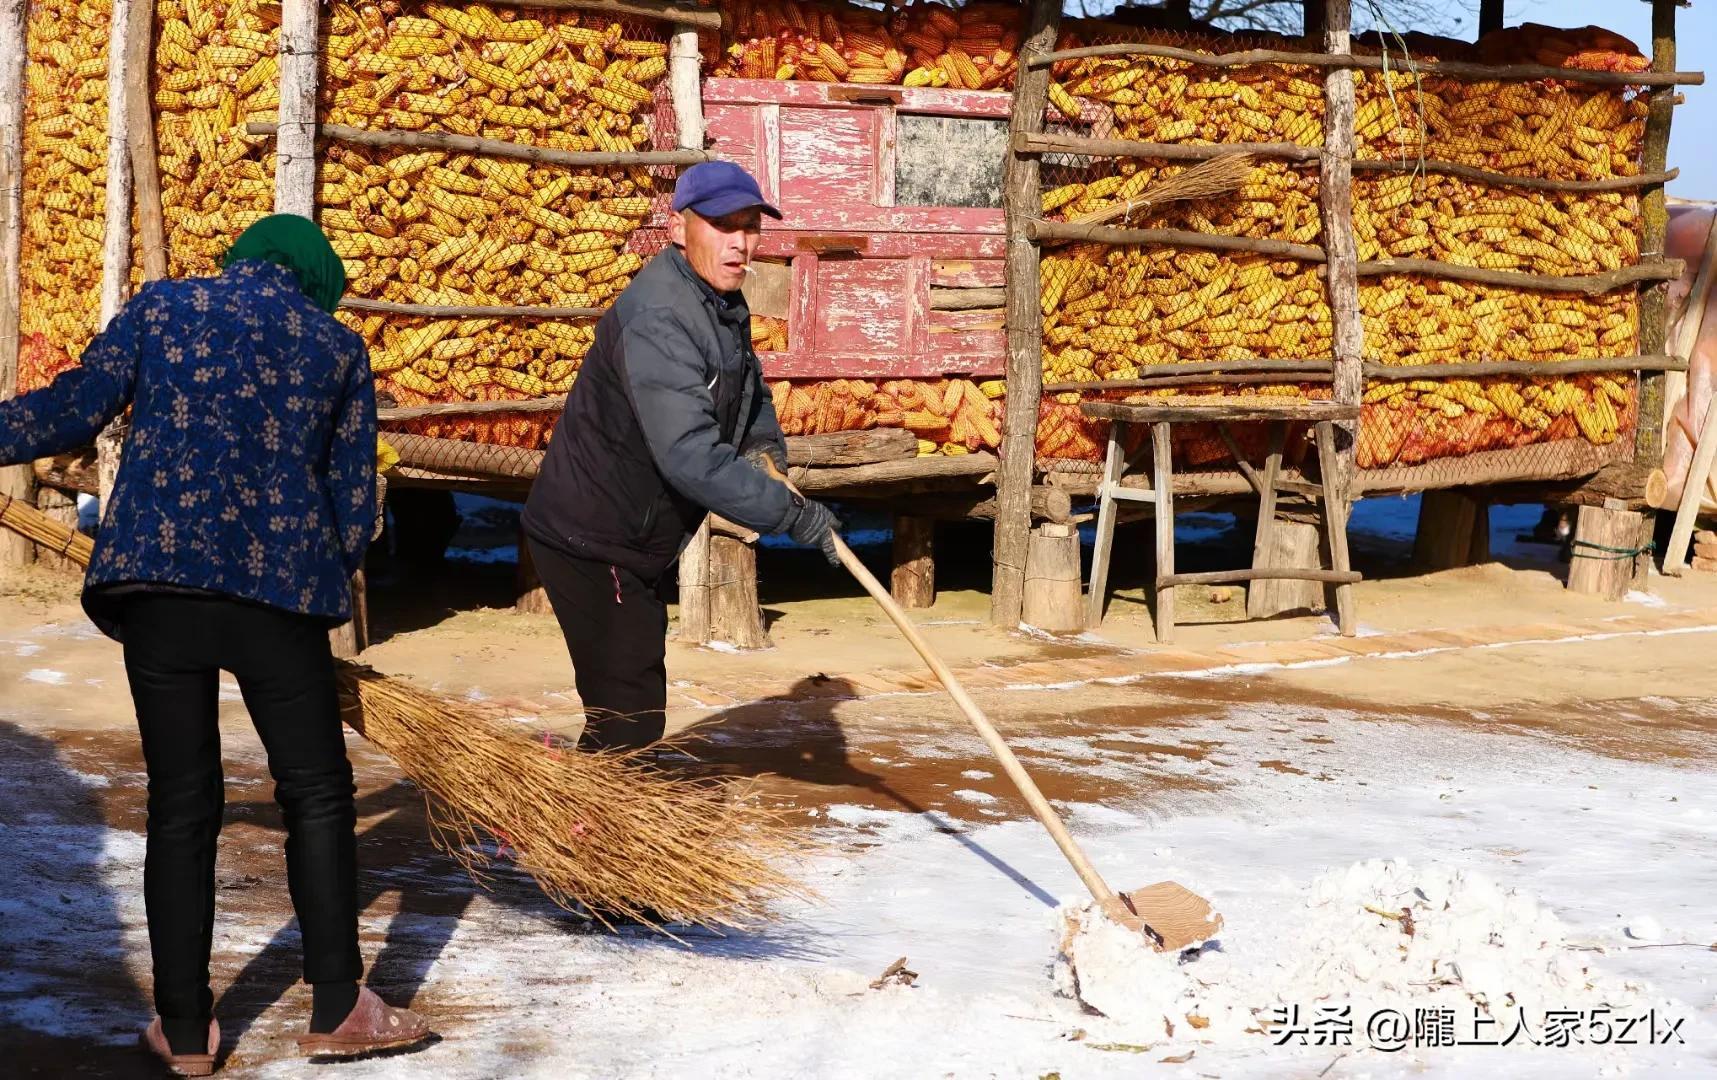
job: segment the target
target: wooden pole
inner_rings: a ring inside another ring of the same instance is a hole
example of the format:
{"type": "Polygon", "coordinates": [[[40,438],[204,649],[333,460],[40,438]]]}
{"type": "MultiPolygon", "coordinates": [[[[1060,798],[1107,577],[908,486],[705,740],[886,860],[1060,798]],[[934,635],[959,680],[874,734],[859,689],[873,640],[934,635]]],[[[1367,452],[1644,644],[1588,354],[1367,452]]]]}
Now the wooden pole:
{"type": "Polygon", "coordinates": [[[719,29],[721,22],[720,11],[651,0],[497,0],[503,6],[581,10],[612,16],[630,16],[669,21],[712,30],[719,29]]]}
{"type": "MultiPolygon", "coordinates": [[[[0,0],[0,402],[14,397],[18,389],[20,333],[23,149],[23,78],[25,58],[26,0],[0,0]]],[[[29,503],[34,497],[33,473],[27,464],[0,468],[0,502],[7,496],[29,503]]],[[[22,566],[32,562],[35,547],[21,535],[6,529],[0,537],[0,565],[22,566]]]]}
{"type": "Polygon", "coordinates": [[[318,0],[282,0],[278,55],[280,87],[276,138],[275,211],[314,218],[316,182],[315,140],[317,132],[318,31],[318,0]]]}
{"type": "MultiPolygon", "coordinates": [[[[438,132],[421,132],[405,130],[372,130],[336,124],[323,124],[316,127],[311,135],[348,143],[379,148],[402,147],[449,150],[573,167],[629,165],[686,165],[708,160],[712,156],[703,151],[568,151],[500,140],[438,132]]],[[[252,135],[277,135],[283,125],[264,121],[253,121],[246,124],[246,133],[252,135]]]]}
{"type": "Polygon", "coordinates": [[[703,151],[705,139],[705,128],[701,95],[701,53],[696,26],[681,24],[674,27],[670,45],[669,63],[670,95],[676,118],[676,146],[681,150],[703,151]]]}
{"type": "MultiPolygon", "coordinates": [[[[103,330],[124,304],[129,284],[132,242],[132,181],[129,132],[130,109],[127,101],[130,84],[126,74],[132,0],[114,0],[109,31],[107,87],[107,150],[102,278],[100,288],[100,325],[103,330]]],[[[104,517],[119,467],[125,427],[123,418],[117,418],[96,438],[101,510],[104,517]]]]}
{"type": "MultiPolygon", "coordinates": [[[[1641,375],[1635,456],[1643,461],[1660,462],[1664,453],[1665,376],[1641,375]]],[[[1666,162],[1675,95],[1670,88],[1660,88],[1651,94],[1644,135],[1642,172],[1662,172],[1666,162]]],[[[1660,281],[1642,289],[1639,302],[1639,350],[1643,353],[1663,353],[1668,337],[1668,284],[1660,281]]],[[[1663,257],[1668,217],[1663,185],[1645,187],[1641,197],[1642,234],[1640,240],[1641,260],[1663,257]]],[[[1676,60],[1675,15],[1678,0],[1652,0],[1653,72],[1673,71],[1676,60]]]]}
{"type": "MultiPolygon", "coordinates": [[[[1028,230],[1041,213],[1040,162],[1036,156],[1009,153],[1004,161],[1003,188],[1007,230],[1006,293],[1007,385],[1001,463],[997,478],[998,506],[994,543],[991,621],[1011,629],[1020,623],[1031,525],[1030,506],[1042,380],[1042,315],[1040,307],[1040,251],[1028,230]]],[[[1010,118],[1010,133],[1041,133],[1047,105],[1048,70],[1022,68],[1016,80],[1010,118]]],[[[1051,0],[1031,0],[1020,54],[1028,55],[1053,49],[1059,27],[1060,4],[1051,0]]]]}
{"type": "MultiPolygon", "coordinates": [[[[1358,406],[1362,397],[1364,336],[1358,297],[1358,258],[1352,218],[1351,167],[1354,148],[1355,116],[1355,75],[1339,67],[1329,72],[1325,81],[1324,153],[1320,165],[1320,193],[1324,247],[1328,255],[1327,287],[1331,312],[1334,361],[1333,391],[1336,402],[1358,406]]],[[[1345,54],[1351,49],[1351,0],[1326,0],[1324,49],[1331,54],[1345,54]]],[[[1344,476],[1337,478],[1337,489],[1346,489],[1356,470],[1357,422],[1343,421],[1336,427],[1336,449],[1344,476]]]]}
{"type": "Polygon", "coordinates": [[[156,0],[132,0],[127,34],[126,71],[129,146],[136,198],[138,230],[145,283],[167,277],[168,266],[150,76],[153,66],[153,49],[156,0]]]}

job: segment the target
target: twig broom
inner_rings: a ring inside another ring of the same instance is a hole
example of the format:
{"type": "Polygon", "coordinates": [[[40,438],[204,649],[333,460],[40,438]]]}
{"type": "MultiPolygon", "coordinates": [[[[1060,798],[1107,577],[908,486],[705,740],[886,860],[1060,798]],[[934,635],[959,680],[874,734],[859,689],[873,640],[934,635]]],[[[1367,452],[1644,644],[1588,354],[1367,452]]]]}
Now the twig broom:
{"type": "Polygon", "coordinates": [[[1151,186],[1135,197],[1068,219],[1070,224],[1103,225],[1119,220],[1127,220],[1172,202],[1214,198],[1234,192],[1246,182],[1254,168],[1253,156],[1248,153],[1232,153],[1214,157],[1151,186]]]}
{"type": "MultiPolygon", "coordinates": [[[[425,796],[433,841],[481,881],[498,858],[510,857],[558,905],[584,904],[602,923],[619,916],[654,926],[677,921],[714,928],[742,928],[770,918],[770,901],[805,891],[777,865],[790,850],[802,847],[778,815],[746,798],[742,783],[672,777],[647,765],[637,754],[569,752],[532,737],[528,730],[491,711],[419,690],[354,663],[335,662],[345,723],[390,757],[425,796]]],[[[0,523],[87,568],[94,542],[9,496],[0,496],[0,523]]]]}

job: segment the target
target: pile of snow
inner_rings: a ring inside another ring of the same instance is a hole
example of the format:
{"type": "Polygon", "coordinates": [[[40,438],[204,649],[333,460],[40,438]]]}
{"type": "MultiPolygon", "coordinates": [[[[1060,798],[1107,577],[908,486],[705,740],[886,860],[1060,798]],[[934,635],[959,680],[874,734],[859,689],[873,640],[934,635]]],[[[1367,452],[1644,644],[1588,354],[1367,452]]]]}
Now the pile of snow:
{"type": "Polygon", "coordinates": [[[1379,1009],[1396,1009],[1410,1017],[1423,1008],[1454,1007],[1457,1016],[1471,1018],[1476,1008],[1508,1033],[1522,1012],[1534,1028],[1550,1009],[1646,1008],[1648,990],[1640,983],[1604,977],[1593,965],[1597,953],[1571,950],[1561,920],[1526,893],[1504,888],[1481,873],[1439,865],[1416,867],[1402,861],[1371,860],[1315,880],[1302,906],[1282,912],[1270,955],[1242,956],[1223,951],[1220,939],[1178,956],[1155,953],[1143,936],[1100,916],[1090,907],[1062,907],[1065,931],[1055,969],[1057,989],[1146,1040],[1178,1033],[1212,1041],[1255,1038],[1276,1024],[1282,1006],[1301,1008],[1301,1023],[1321,1005],[1350,1005],[1357,1025],[1379,1009]]]}

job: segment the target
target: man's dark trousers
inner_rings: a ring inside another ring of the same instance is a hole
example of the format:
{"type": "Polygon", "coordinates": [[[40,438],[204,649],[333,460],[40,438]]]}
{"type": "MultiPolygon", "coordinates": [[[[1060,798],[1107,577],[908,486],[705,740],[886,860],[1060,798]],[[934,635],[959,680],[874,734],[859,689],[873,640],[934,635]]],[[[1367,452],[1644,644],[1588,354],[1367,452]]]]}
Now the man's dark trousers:
{"type": "Polygon", "coordinates": [[[212,1004],[209,965],[215,902],[215,858],[224,800],[218,716],[219,671],[232,671],[265,750],[288,835],[285,845],[289,890],[301,932],[306,983],[353,983],[362,975],[357,926],[354,783],[342,732],[326,623],[315,618],[222,598],[146,592],[125,597],[121,619],[125,664],[135,704],[148,776],[148,815],[144,889],[154,971],[154,1001],[165,1024],[207,1023],[212,1004]]]}
{"type": "Polygon", "coordinates": [[[530,554],[566,640],[574,668],[575,684],[586,713],[586,726],[578,744],[582,750],[643,747],[661,738],[665,731],[667,606],[659,594],[659,582],[650,582],[624,567],[578,558],[529,538],[530,554]]]}

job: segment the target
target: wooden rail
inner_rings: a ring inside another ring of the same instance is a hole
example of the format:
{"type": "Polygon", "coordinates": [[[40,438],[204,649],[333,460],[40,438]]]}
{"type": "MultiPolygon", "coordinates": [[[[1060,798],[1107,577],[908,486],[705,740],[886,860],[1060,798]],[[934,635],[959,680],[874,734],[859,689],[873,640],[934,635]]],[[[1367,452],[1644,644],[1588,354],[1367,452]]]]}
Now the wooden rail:
{"type": "MultiPolygon", "coordinates": [[[[702,150],[676,150],[619,152],[597,151],[572,151],[449,133],[366,129],[337,124],[319,124],[316,132],[319,136],[353,144],[380,148],[405,147],[481,154],[570,167],[597,167],[635,165],[690,165],[710,160],[712,155],[702,150]]],[[[277,135],[278,124],[253,121],[246,124],[246,134],[260,136],[277,135]]]]}

